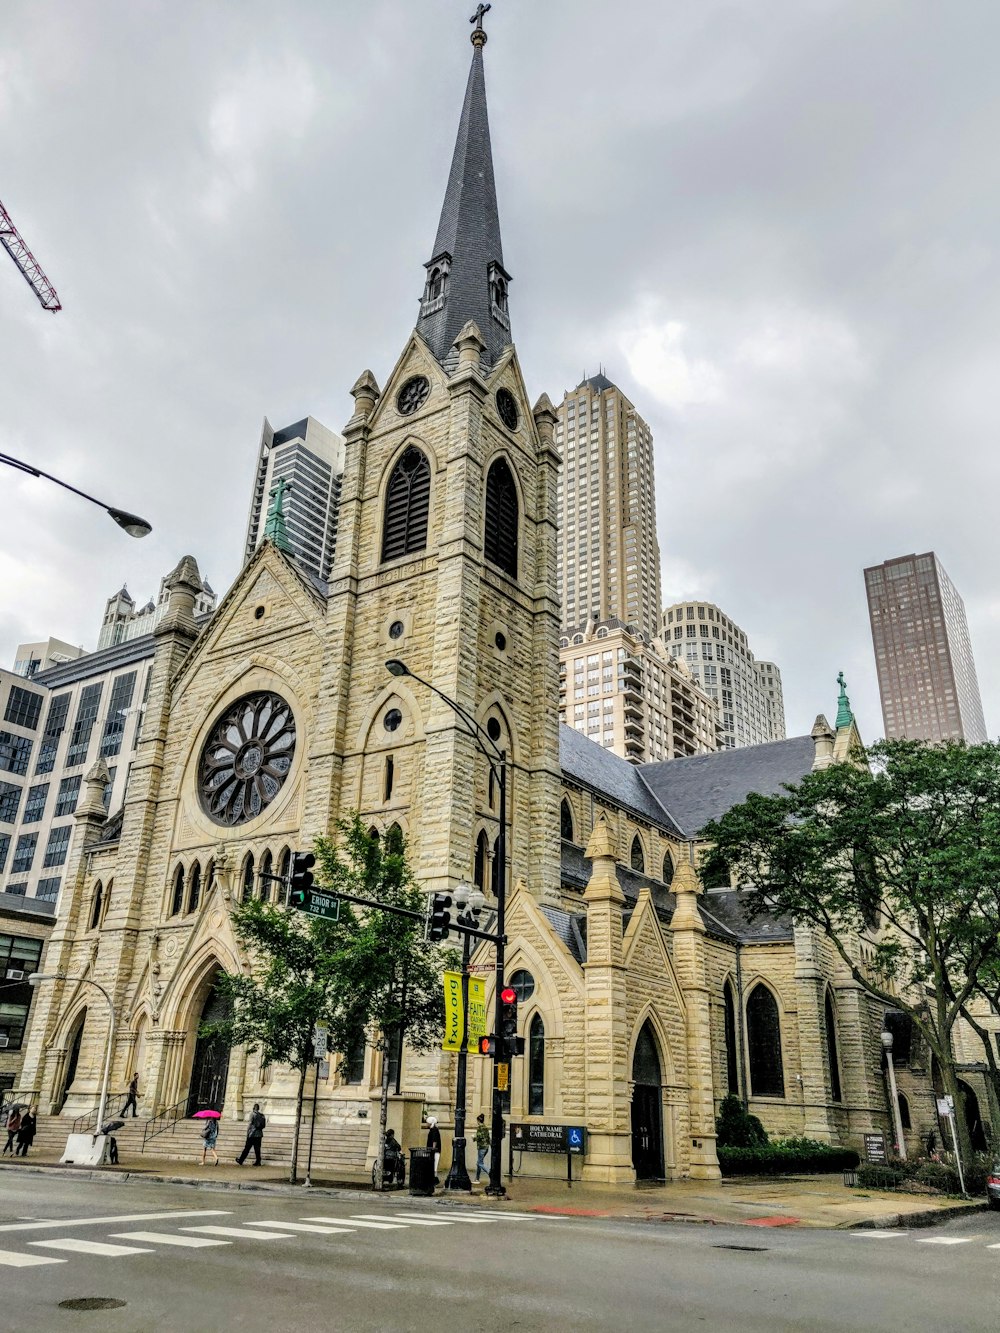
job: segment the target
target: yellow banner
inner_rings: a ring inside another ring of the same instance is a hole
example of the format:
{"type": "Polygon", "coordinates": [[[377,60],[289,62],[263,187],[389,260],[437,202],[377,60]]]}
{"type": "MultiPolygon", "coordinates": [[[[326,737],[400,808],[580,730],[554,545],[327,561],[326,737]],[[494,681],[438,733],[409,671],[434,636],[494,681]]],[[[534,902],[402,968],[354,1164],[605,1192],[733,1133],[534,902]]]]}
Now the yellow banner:
{"type": "MultiPolygon", "coordinates": [[[[463,1032],[462,1001],[462,973],[446,970],[443,974],[445,1010],[445,1027],[442,1049],[449,1051],[458,1051],[462,1050],[463,1032]]],[[[487,1034],[486,983],[484,978],[469,976],[468,981],[468,1029],[466,1049],[471,1052],[478,1052],[479,1038],[487,1034]]]]}

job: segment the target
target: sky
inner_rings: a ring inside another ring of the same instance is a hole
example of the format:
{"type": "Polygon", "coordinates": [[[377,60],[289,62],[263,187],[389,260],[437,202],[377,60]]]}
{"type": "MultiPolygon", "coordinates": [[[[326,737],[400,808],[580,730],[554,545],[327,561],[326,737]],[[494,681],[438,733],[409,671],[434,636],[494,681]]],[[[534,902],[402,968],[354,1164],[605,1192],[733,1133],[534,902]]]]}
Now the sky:
{"type": "MultiPolygon", "coordinates": [[[[893,556],[935,549],[965,600],[990,735],[1000,726],[1000,527],[994,519],[1000,480],[1000,188],[998,184],[1000,7],[992,0],[700,0],[493,0],[485,57],[513,333],[530,394],[555,400],[602,365],[653,428],[664,603],[693,596],[717,602],[783,672],[788,734],[806,733],[820,710],[833,719],[841,669],[865,740],[882,734],[862,568],[893,556]]],[[[221,594],[238,574],[262,417],[278,428],[308,415],[339,431],[351,415],[350,387],[365,367],[383,384],[416,320],[467,77],[472,0],[240,0],[7,0],[0,63],[0,198],[61,296],[63,311],[47,314],[0,250],[0,448],[152,522],[153,535],[136,542],[94,507],[45,482],[0,467],[0,666],[12,667],[17,643],[52,636],[95,648],[105,599],[125,583],[140,605],[186,552],[221,594]]]]}

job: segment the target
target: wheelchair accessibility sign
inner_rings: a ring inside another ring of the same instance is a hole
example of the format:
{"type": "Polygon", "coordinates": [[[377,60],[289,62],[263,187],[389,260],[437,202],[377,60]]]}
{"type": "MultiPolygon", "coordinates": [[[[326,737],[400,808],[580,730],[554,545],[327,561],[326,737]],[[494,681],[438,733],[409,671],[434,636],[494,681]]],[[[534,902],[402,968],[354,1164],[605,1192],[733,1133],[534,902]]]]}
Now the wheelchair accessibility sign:
{"type": "Polygon", "coordinates": [[[573,1126],[571,1127],[566,1127],[566,1151],[570,1154],[584,1154],[586,1143],[586,1128],[573,1126]]]}

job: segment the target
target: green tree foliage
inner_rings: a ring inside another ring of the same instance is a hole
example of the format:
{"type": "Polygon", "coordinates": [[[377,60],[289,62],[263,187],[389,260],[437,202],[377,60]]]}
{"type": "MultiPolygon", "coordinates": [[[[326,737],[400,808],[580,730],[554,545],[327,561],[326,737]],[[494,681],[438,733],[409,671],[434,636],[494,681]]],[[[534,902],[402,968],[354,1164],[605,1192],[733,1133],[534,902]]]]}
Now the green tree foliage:
{"type": "Polygon", "coordinates": [[[946,1091],[954,1098],[964,1158],[970,1150],[951,1041],[952,1029],[980,981],[997,966],[1000,944],[1000,745],[931,745],[910,741],[884,741],[856,754],[855,760],[815,772],[776,795],[753,794],[701,831],[713,846],[700,871],[706,885],[733,882],[748,890],[746,904],[752,916],[770,912],[814,925],[828,937],[859,985],[875,998],[908,1014],[938,1061],[946,1091]]]}

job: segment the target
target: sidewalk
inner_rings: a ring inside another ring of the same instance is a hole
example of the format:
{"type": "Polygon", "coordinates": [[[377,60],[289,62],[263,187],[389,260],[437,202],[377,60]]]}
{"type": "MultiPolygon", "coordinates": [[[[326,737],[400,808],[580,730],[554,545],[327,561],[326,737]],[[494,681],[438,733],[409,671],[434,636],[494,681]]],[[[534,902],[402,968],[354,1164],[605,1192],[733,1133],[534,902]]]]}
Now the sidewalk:
{"type": "MultiPolygon", "coordinates": [[[[648,1186],[610,1186],[563,1182],[523,1177],[504,1182],[510,1194],[506,1201],[487,1199],[481,1186],[470,1195],[437,1193],[435,1201],[446,1207],[454,1203],[567,1216],[761,1226],[801,1226],[822,1228],[927,1226],[958,1213],[986,1208],[985,1201],[872,1191],[845,1187],[839,1174],[788,1178],[725,1181],[721,1185],[688,1181],[648,1186]]],[[[118,1166],[93,1169],[58,1166],[58,1157],[42,1154],[13,1162],[7,1157],[0,1164],[3,1171],[39,1171],[120,1181],[130,1180],[285,1193],[303,1189],[288,1184],[288,1165],[266,1164],[259,1168],[223,1162],[217,1167],[144,1156],[123,1156],[118,1166]]],[[[370,1178],[346,1173],[334,1178],[325,1173],[312,1176],[313,1189],[371,1196],[370,1178]]]]}

